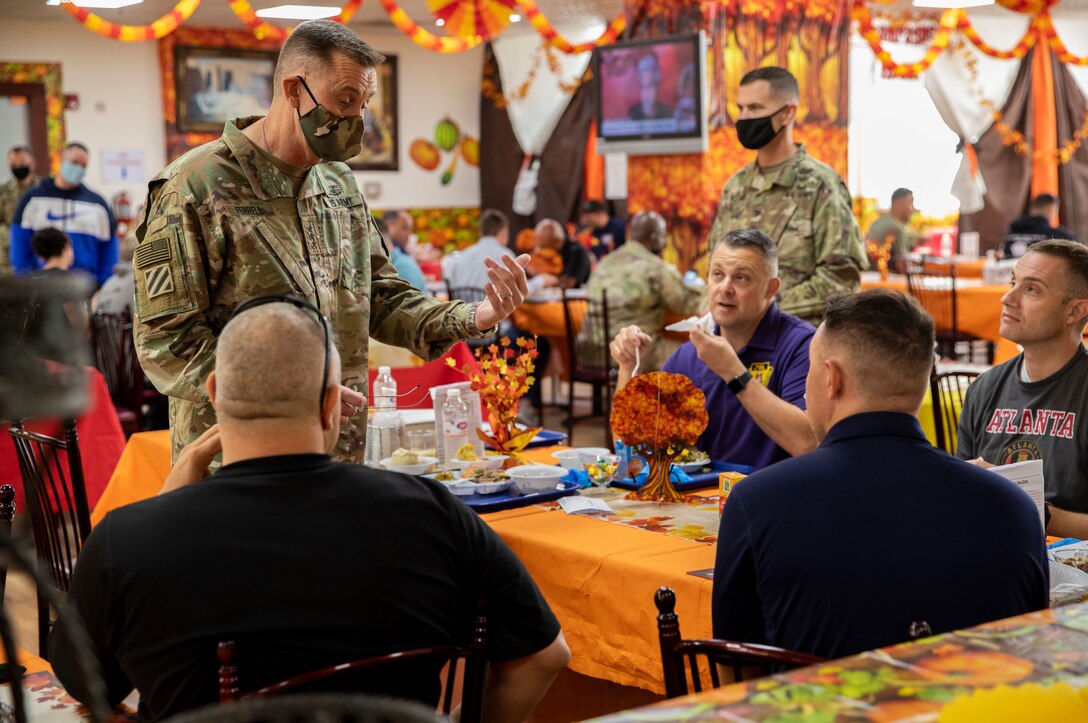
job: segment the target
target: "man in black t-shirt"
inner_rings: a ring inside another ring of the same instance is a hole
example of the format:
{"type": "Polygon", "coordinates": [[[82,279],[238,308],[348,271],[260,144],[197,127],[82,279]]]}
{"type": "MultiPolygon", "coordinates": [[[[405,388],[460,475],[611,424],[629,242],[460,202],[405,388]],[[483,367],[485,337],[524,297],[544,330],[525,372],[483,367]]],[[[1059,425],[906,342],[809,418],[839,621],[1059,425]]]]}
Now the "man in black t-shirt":
{"type": "Polygon", "coordinates": [[[1076,240],[1072,233],[1059,224],[1059,200],[1056,196],[1044,193],[1033,198],[1030,204],[1028,214],[1014,219],[1011,223],[1002,245],[1003,257],[1007,259],[1022,257],[1033,244],[1049,239],[1063,239],[1076,240]]]}
{"type": "MultiPolygon", "coordinates": [[[[477,603],[483,599],[489,626],[486,656],[490,663],[483,712],[488,721],[523,721],[570,657],[558,623],[522,563],[494,532],[437,481],[333,462],[326,454],[340,435],[339,359],[316,308],[270,302],[235,315],[219,337],[215,370],[207,379],[207,389],[220,421],[182,453],[158,497],[112,511],[88,538],[75,571],[69,601],[49,641],[50,659],[59,678],[78,700],[88,699],[68,626],[70,606],[76,608],[86,624],[113,705],[138,689],[141,719],[160,719],[217,700],[216,647],[218,641],[235,640],[241,689],[250,690],[313,669],[399,650],[470,642],[477,603]],[[221,449],[223,467],[204,481],[209,462],[221,449]]],[[[336,681],[334,689],[381,693],[435,704],[439,693],[437,665],[410,661],[395,672],[336,681]]]]}
{"type": "Polygon", "coordinates": [[[1032,245],[1014,267],[1012,288],[1003,296],[1000,335],[1021,345],[1024,353],[983,373],[968,389],[959,422],[957,456],[984,466],[1042,459],[1047,507],[1047,533],[1062,537],[1088,538],[1088,435],[1080,426],[1088,412],[1088,355],[1082,341],[1088,314],[1088,247],[1070,240],[1043,240],[1032,245]]]}

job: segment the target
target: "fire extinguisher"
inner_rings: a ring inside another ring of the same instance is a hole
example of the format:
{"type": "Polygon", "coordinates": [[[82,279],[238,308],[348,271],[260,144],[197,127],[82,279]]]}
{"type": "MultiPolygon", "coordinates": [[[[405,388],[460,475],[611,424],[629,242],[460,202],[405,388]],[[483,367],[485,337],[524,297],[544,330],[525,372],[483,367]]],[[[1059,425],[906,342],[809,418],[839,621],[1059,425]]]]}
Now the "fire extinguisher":
{"type": "Polygon", "coordinates": [[[125,190],[113,195],[112,202],[115,217],[117,224],[129,224],[132,220],[132,205],[130,197],[125,190]]]}

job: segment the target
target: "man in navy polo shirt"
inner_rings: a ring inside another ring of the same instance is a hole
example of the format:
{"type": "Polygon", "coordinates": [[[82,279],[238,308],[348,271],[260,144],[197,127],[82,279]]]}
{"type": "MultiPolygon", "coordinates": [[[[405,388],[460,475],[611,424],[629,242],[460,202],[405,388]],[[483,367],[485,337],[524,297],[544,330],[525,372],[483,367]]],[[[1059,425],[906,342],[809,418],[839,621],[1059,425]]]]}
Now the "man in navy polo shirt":
{"type": "Polygon", "coordinates": [[[811,343],[806,398],[813,431],[822,441],[818,450],[752,474],[734,489],[725,507],[719,531],[713,594],[713,627],[715,638],[768,644],[832,658],[903,642],[913,621],[926,621],[937,634],[1044,608],[1048,605],[1048,570],[1041,517],[1028,495],[1000,476],[955,458],[929,444],[915,416],[928,386],[934,346],[934,322],[914,300],[899,293],[875,290],[830,299],[824,321],[811,343]]]}
{"type": "MultiPolygon", "coordinates": [[[[683,374],[704,392],[710,422],[696,445],[714,460],[743,464],[759,469],[780,460],[815,449],[817,441],[805,417],[804,385],[809,366],[808,347],[815,329],[808,323],[778,310],[774,300],[779,288],[777,245],[761,231],[750,229],[728,232],[712,251],[708,274],[708,302],[715,327],[713,336],[696,327],[689,340],[668,358],[661,371],[683,374]]],[[[636,364],[636,348],[644,359],[653,340],[635,325],[622,329],[611,344],[611,352],[619,367],[617,390],[627,383],[636,364]]]]}

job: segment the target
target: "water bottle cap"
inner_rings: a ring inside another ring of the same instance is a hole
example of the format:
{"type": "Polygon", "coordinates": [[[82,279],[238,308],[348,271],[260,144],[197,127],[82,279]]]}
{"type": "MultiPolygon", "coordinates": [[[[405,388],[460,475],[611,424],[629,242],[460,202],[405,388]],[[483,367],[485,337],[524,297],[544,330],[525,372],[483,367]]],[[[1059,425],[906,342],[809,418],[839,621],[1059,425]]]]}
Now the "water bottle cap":
{"type": "Polygon", "coordinates": [[[390,366],[379,366],[378,371],[379,375],[383,375],[390,374],[391,370],[390,366]]]}

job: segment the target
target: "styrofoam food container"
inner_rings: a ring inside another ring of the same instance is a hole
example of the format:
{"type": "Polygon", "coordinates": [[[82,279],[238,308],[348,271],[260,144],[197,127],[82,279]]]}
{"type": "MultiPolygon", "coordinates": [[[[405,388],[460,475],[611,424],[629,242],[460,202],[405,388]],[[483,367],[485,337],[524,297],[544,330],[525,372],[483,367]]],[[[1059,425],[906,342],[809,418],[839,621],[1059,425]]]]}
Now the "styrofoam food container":
{"type": "Polygon", "coordinates": [[[486,455],[482,458],[474,460],[464,460],[454,459],[450,460],[449,465],[455,469],[465,470],[470,469],[498,469],[502,467],[505,461],[509,458],[508,455],[486,455]]]}
{"type": "Polygon", "coordinates": [[[418,457],[419,463],[412,465],[396,465],[392,464],[391,458],[384,458],[380,462],[383,468],[387,470],[401,473],[417,475],[425,473],[438,461],[436,457],[422,456],[418,457]]]}
{"type": "Polygon", "coordinates": [[[523,465],[507,469],[506,473],[510,476],[520,493],[525,494],[550,491],[555,489],[560,479],[566,475],[566,470],[562,467],[546,465],[523,465]]]}

